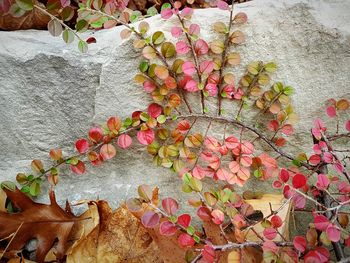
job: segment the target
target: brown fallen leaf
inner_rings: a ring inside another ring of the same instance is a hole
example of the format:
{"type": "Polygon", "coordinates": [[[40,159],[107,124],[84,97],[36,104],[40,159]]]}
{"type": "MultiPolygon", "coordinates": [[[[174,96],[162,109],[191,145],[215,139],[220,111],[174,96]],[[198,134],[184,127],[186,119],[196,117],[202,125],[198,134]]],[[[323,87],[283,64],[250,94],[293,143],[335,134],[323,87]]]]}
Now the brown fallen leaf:
{"type": "Polygon", "coordinates": [[[18,189],[16,187],[16,191],[12,191],[5,189],[5,192],[15,208],[20,210],[20,212],[14,213],[0,212],[0,239],[5,238],[13,234],[5,251],[19,251],[32,239],[37,239],[38,243],[36,254],[36,259],[39,263],[44,262],[45,256],[54,244],[57,239],[56,256],[59,261],[64,257],[66,249],[66,245],[69,234],[77,218],[70,213],[62,209],[56,202],[55,196],[53,191],[50,192],[50,205],[36,203],[18,189]]]}
{"type": "Polygon", "coordinates": [[[124,262],[132,263],[143,262],[162,263],[160,256],[160,251],[148,232],[144,228],[140,223],[128,210],[124,205],[119,208],[113,213],[111,209],[106,201],[97,201],[96,204],[99,213],[100,223],[86,236],[76,242],[67,254],[67,263],[76,263],[80,262],[89,263],[100,263],[111,262],[115,263],[124,262]]]}
{"type": "MultiPolygon", "coordinates": [[[[37,29],[46,29],[47,27],[47,23],[50,21],[50,17],[44,14],[37,9],[35,8],[31,11],[26,12],[23,16],[19,17],[14,17],[12,16],[8,13],[4,15],[2,13],[0,16],[0,30],[4,30],[37,29]]],[[[44,7],[44,5],[35,0],[34,3],[42,7],[44,7]]],[[[12,0],[9,2],[12,4],[16,1],[12,0]]]]}

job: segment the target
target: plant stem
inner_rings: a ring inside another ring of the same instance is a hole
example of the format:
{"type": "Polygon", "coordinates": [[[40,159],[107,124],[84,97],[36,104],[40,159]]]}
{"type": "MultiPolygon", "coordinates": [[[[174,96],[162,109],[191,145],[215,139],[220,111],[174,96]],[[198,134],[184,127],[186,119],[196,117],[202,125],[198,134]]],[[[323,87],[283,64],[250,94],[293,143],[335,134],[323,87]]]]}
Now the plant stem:
{"type": "Polygon", "coordinates": [[[229,45],[230,35],[232,24],[233,14],[234,8],[234,4],[232,3],[230,14],[229,22],[228,31],[225,36],[225,40],[223,54],[222,52],[221,62],[222,64],[219,71],[218,93],[218,113],[217,113],[220,117],[221,113],[222,103],[221,91],[221,87],[223,71],[225,64],[226,56],[229,45]]]}
{"type": "Polygon", "coordinates": [[[33,6],[41,12],[48,16],[52,19],[57,21],[66,29],[73,33],[80,41],[84,41],[77,33],[77,32],[64,23],[64,22],[55,16],[53,15],[43,8],[39,6],[34,4],[33,6]]]}

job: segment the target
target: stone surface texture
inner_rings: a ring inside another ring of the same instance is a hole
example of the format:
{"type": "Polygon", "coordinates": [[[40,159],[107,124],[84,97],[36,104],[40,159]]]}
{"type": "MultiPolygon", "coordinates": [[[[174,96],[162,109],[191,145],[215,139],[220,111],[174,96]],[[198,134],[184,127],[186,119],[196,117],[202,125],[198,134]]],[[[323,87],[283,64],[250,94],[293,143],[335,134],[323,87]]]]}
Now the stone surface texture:
{"type": "MultiPolygon", "coordinates": [[[[59,38],[52,38],[47,31],[34,31],[0,32],[0,168],[0,180],[14,179],[17,173],[29,171],[31,159],[48,160],[49,149],[61,147],[66,155],[74,154],[74,143],[77,138],[86,136],[88,130],[92,125],[102,123],[110,116],[117,114],[122,117],[128,117],[133,110],[143,109],[150,99],[141,87],[134,84],[133,77],[137,73],[140,56],[129,41],[122,41],[119,36],[122,26],[109,30],[104,30],[86,34],[96,36],[97,43],[89,46],[89,54],[80,54],[75,44],[67,45],[59,38]]],[[[279,67],[275,80],[281,80],[295,88],[296,92],[293,98],[293,102],[301,120],[296,127],[297,134],[289,147],[297,152],[305,146],[310,146],[309,130],[315,117],[323,114],[323,102],[332,97],[350,97],[350,2],[345,0],[255,0],[250,2],[237,5],[235,10],[248,13],[249,22],[240,29],[247,34],[247,42],[238,48],[242,56],[242,66],[254,60],[275,61],[279,67]]],[[[117,157],[98,168],[89,167],[85,175],[77,176],[64,169],[56,190],[58,199],[61,203],[67,198],[71,201],[100,198],[106,199],[115,207],[123,200],[136,194],[137,185],[145,183],[158,186],[169,196],[181,196],[180,185],[177,177],[166,169],[154,167],[151,163],[151,157],[141,148],[136,145],[130,150],[119,152],[117,157]]],[[[212,24],[217,20],[228,21],[228,13],[217,9],[195,10],[193,21],[201,25],[203,38],[209,41],[217,37],[212,28],[212,24]]],[[[167,31],[176,20],[162,21],[158,16],[147,19],[153,31],[160,30],[167,31]]],[[[238,78],[243,71],[242,67],[234,70],[238,78]]],[[[254,187],[259,187],[259,182],[255,182],[254,187]]]]}

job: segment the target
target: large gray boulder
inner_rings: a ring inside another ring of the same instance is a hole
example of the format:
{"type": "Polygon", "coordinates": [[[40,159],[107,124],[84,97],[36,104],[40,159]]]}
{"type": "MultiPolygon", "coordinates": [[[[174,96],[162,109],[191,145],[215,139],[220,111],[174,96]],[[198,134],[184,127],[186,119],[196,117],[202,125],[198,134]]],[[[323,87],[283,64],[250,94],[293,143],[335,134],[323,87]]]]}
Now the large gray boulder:
{"type": "MultiPolygon", "coordinates": [[[[140,55],[133,48],[130,42],[121,40],[119,36],[122,26],[109,30],[103,30],[93,33],[97,40],[96,44],[89,45],[89,54],[81,55],[74,44],[68,46],[59,38],[52,38],[47,31],[33,31],[0,32],[0,124],[1,128],[0,141],[0,180],[14,179],[17,173],[29,171],[31,159],[48,160],[48,151],[53,148],[62,148],[66,155],[73,154],[75,139],[86,136],[88,128],[95,124],[102,123],[112,114],[127,118],[133,110],[144,109],[149,100],[142,88],[134,84],[133,77],[137,72],[140,55]]],[[[244,65],[253,60],[276,61],[279,67],[276,80],[282,80],[295,88],[296,92],[293,99],[296,110],[300,117],[300,123],[296,126],[297,134],[289,148],[296,152],[310,145],[309,130],[315,117],[323,114],[323,103],[330,97],[350,97],[350,2],[345,0],[322,1],[316,0],[255,0],[235,7],[237,11],[243,11],[248,14],[249,22],[240,29],[247,34],[247,42],[238,48],[242,55],[244,65]]],[[[179,196],[180,186],[177,176],[165,169],[154,167],[151,163],[151,157],[136,145],[131,150],[120,151],[115,159],[109,161],[97,169],[90,167],[85,175],[79,176],[71,174],[69,170],[65,169],[56,190],[58,198],[61,202],[67,198],[71,201],[100,198],[108,200],[114,207],[127,198],[136,194],[137,185],[145,183],[159,186],[168,196],[179,196]]],[[[208,40],[213,39],[212,23],[218,20],[227,21],[229,16],[223,11],[216,9],[195,10],[194,21],[201,25],[204,38],[208,40]]],[[[166,30],[170,28],[173,20],[164,22],[158,16],[147,19],[153,30],[166,30]]],[[[244,68],[237,70],[237,77],[244,68]]]]}

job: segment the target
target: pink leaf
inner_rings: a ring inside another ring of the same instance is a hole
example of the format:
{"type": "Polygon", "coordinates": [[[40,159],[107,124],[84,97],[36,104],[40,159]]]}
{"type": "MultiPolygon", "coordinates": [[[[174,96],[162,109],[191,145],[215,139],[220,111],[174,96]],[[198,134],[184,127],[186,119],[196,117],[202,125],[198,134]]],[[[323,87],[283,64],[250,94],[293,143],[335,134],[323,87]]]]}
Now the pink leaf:
{"type": "Polygon", "coordinates": [[[332,118],[336,117],[336,108],[334,106],[330,106],[326,108],[326,112],[329,117],[332,118]]]}
{"type": "Polygon", "coordinates": [[[326,233],[330,241],[331,240],[333,242],[338,242],[340,239],[341,234],[340,230],[337,226],[333,224],[329,224],[326,230],[326,233]]]}
{"type": "Polygon", "coordinates": [[[318,230],[325,231],[329,225],[330,223],[326,216],[320,215],[316,215],[314,218],[314,224],[316,229],[318,230]]]}
{"type": "Polygon", "coordinates": [[[173,28],[172,26],[171,32],[172,36],[176,38],[180,37],[182,35],[183,31],[181,27],[174,26],[173,28]]]}
{"type": "Polygon", "coordinates": [[[198,87],[198,83],[195,80],[191,79],[189,80],[188,80],[184,88],[186,91],[190,92],[194,92],[199,91],[198,87]]]}
{"type": "Polygon", "coordinates": [[[242,155],[240,159],[240,163],[242,166],[249,167],[252,165],[252,161],[253,162],[251,157],[246,155],[242,155]]]}
{"type": "Polygon", "coordinates": [[[227,10],[229,9],[229,5],[224,1],[220,0],[217,0],[217,7],[222,10],[227,10]]]}
{"type": "Polygon", "coordinates": [[[317,176],[317,180],[316,187],[321,190],[327,189],[330,183],[330,182],[327,176],[323,174],[318,174],[317,176]]]}
{"type": "Polygon", "coordinates": [[[329,152],[324,152],[323,155],[323,160],[327,163],[333,163],[333,155],[329,152]]]}
{"type": "Polygon", "coordinates": [[[213,71],[214,67],[214,65],[213,61],[209,60],[205,60],[200,63],[200,67],[199,69],[201,73],[204,73],[209,74],[213,71]]]}
{"type": "Polygon", "coordinates": [[[292,184],[294,188],[299,189],[297,188],[301,188],[306,185],[307,181],[306,177],[302,174],[298,174],[300,173],[296,174],[295,174],[292,180],[292,184]]]}
{"type": "Polygon", "coordinates": [[[185,248],[189,248],[193,246],[194,246],[195,242],[195,241],[191,236],[186,233],[182,233],[178,238],[178,242],[181,247],[185,248]]]}
{"type": "Polygon", "coordinates": [[[350,118],[348,121],[347,119],[345,126],[346,130],[350,132],[350,118]]]}
{"type": "Polygon", "coordinates": [[[153,103],[148,106],[148,110],[147,110],[149,115],[153,118],[157,118],[160,114],[161,115],[163,108],[162,110],[162,106],[160,106],[160,105],[156,103],[153,103]]]}
{"type": "Polygon", "coordinates": [[[246,141],[241,144],[241,149],[243,154],[253,154],[254,150],[254,145],[250,142],[246,141]]]}
{"type": "Polygon", "coordinates": [[[70,5],[70,0],[60,0],[62,7],[66,7],[70,5]]]}
{"type": "Polygon", "coordinates": [[[179,216],[177,222],[180,225],[185,228],[189,227],[191,223],[191,216],[188,214],[183,214],[179,216]]]}
{"type": "Polygon", "coordinates": [[[295,248],[296,249],[301,252],[303,253],[306,249],[307,245],[307,241],[306,241],[305,237],[301,236],[296,236],[293,241],[293,244],[295,248]]]}
{"type": "Polygon", "coordinates": [[[213,217],[212,220],[215,224],[219,225],[223,223],[224,219],[224,213],[220,210],[216,209],[211,212],[211,216],[213,217]]]}
{"type": "Polygon", "coordinates": [[[172,9],[168,8],[167,9],[163,9],[161,12],[161,17],[164,19],[169,19],[173,14],[173,13],[172,9]]]}
{"type": "Polygon", "coordinates": [[[193,168],[192,173],[193,177],[194,177],[200,180],[204,178],[206,176],[206,172],[203,168],[198,165],[197,165],[193,168]]]}
{"type": "Polygon", "coordinates": [[[233,161],[229,163],[229,167],[232,173],[237,173],[239,171],[240,167],[239,163],[235,161],[233,161]]]}
{"type": "Polygon", "coordinates": [[[148,145],[152,143],[155,137],[154,131],[152,129],[148,129],[146,130],[141,130],[137,132],[137,138],[140,143],[144,145],[148,145]]]}
{"type": "Polygon", "coordinates": [[[193,13],[193,9],[188,7],[186,7],[182,10],[181,15],[181,17],[185,17],[190,18],[190,17],[193,13]]]}
{"type": "Polygon", "coordinates": [[[181,55],[186,54],[189,52],[190,48],[185,41],[178,41],[176,44],[176,52],[181,55]]]}
{"type": "Polygon", "coordinates": [[[214,84],[208,83],[205,87],[205,91],[207,91],[209,96],[212,96],[213,97],[217,95],[218,93],[218,89],[216,84],[214,84]]]}
{"type": "Polygon", "coordinates": [[[280,180],[275,180],[272,185],[274,187],[272,188],[278,189],[282,188],[283,185],[282,182],[278,181],[280,180]]]}
{"type": "Polygon", "coordinates": [[[194,48],[197,55],[203,55],[207,54],[209,50],[209,46],[208,45],[204,40],[200,39],[196,41],[195,44],[194,48]]]}
{"type": "Polygon", "coordinates": [[[196,68],[193,62],[189,61],[187,61],[182,64],[182,69],[184,73],[185,74],[191,76],[196,72],[196,68]]]}
{"type": "Polygon", "coordinates": [[[171,215],[174,215],[178,209],[178,204],[176,200],[172,198],[166,198],[162,200],[162,206],[165,212],[171,215]]]}
{"type": "Polygon", "coordinates": [[[100,149],[100,154],[103,159],[103,160],[107,160],[111,159],[116,155],[116,151],[115,147],[111,144],[104,144],[100,149]]]}
{"type": "Polygon", "coordinates": [[[75,146],[78,151],[78,152],[82,154],[87,152],[89,148],[89,144],[87,140],[85,139],[80,139],[76,141],[75,146]]]}
{"type": "Polygon", "coordinates": [[[85,164],[81,161],[79,160],[77,164],[75,165],[70,165],[70,168],[73,173],[80,175],[84,173],[85,171],[85,164]]]}
{"type": "Polygon", "coordinates": [[[294,131],[293,126],[289,124],[285,124],[282,128],[281,130],[283,134],[287,135],[288,136],[292,135],[294,131]]]}
{"type": "Polygon", "coordinates": [[[219,151],[219,148],[221,145],[216,138],[209,136],[205,138],[204,144],[206,148],[212,151],[217,152],[219,151]]]}
{"type": "Polygon", "coordinates": [[[156,226],[159,222],[160,218],[158,214],[152,211],[147,211],[141,218],[141,223],[147,228],[152,228],[156,226]]]}
{"type": "Polygon", "coordinates": [[[273,158],[266,153],[263,153],[259,155],[259,157],[263,165],[268,168],[277,168],[278,166],[276,159],[273,158]]]}
{"type": "Polygon", "coordinates": [[[132,143],[132,140],[130,136],[126,134],[123,134],[118,137],[118,141],[117,142],[119,147],[123,149],[125,149],[129,147],[132,143]]]}
{"type": "Polygon", "coordinates": [[[276,246],[275,242],[271,241],[265,241],[263,244],[262,248],[264,252],[267,251],[272,251],[273,253],[277,253],[279,249],[277,245],[276,246]]]}
{"type": "Polygon", "coordinates": [[[200,28],[198,24],[191,24],[189,27],[188,33],[191,35],[195,35],[195,36],[199,35],[200,31],[200,28]]]}
{"type": "Polygon", "coordinates": [[[273,228],[269,227],[271,228],[265,228],[263,232],[264,237],[265,237],[269,240],[273,240],[277,235],[277,231],[273,228]]]}
{"type": "Polygon", "coordinates": [[[177,230],[177,227],[171,222],[167,221],[163,221],[160,225],[159,227],[159,231],[161,235],[167,236],[171,236],[175,234],[177,230]]]}
{"type": "Polygon", "coordinates": [[[215,261],[215,251],[213,247],[209,245],[205,245],[204,248],[201,253],[202,253],[202,256],[205,261],[205,263],[214,263],[215,261]]]}
{"type": "Polygon", "coordinates": [[[239,141],[236,137],[232,136],[230,136],[225,139],[225,144],[227,148],[231,150],[236,148],[240,145],[239,141]]]}
{"type": "Polygon", "coordinates": [[[156,85],[153,83],[155,82],[149,81],[148,80],[144,82],[143,85],[144,88],[147,93],[151,93],[152,92],[156,89],[156,85]]]}

